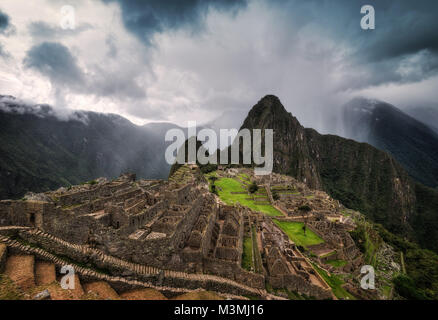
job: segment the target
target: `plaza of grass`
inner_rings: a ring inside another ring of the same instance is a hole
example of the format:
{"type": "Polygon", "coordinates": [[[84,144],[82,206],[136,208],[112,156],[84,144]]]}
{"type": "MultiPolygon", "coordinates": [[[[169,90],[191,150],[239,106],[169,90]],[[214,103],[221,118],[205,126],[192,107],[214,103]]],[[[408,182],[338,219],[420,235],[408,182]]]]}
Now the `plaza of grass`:
{"type": "MultiPolygon", "coordinates": [[[[211,172],[205,176],[208,179],[213,176],[218,179],[214,182],[217,192],[221,200],[230,205],[239,203],[255,211],[261,212],[273,218],[273,222],[286,233],[291,240],[298,246],[300,246],[307,250],[307,247],[325,242],[318,235],[308,228],[304,229],[304,222],[281,221],[274,218],[284,216],[270,204],[256,204],[254,200],[250,198],[246,190],[242,185],[248,185],[251,183],[248,176],[240,173],[236,178],[221,178],[217,176],[216,172],[211,172]]],[[[341,286],[344,282],[337,275],[330,275],[324,270],[314,265],[315,269],[332,288],[335,295],[339,298],[355,299],[341,286]]],[[[255,267],[254,262],[255,257],[254,252],[255,243],[251,237],[244,238],[242,263],[242,267],[248,270],[254,270],[255,267]]],[[[340,267],[344,266],[346,262],[342,260],[332,260],[327,262],[335,267],[340,267]]],[[[259,196],[264,197],[266,190],[260,189],[255,195],[255,197],[259,196]]]]}
{"type": "MultiPolygon", "coordinates": [[[[237,179],[229,178],[219,178],[215,183],[218,195],[222,201],[229,205],[237,204],[238,203],[251,209],[258,212],[261,212],[271,217],[282,216],[282,214],[270,204],[266,204],[262,202],[262,204],[257,203],[257,201],[254,201],[253,197],[248,194],[247,190],[243,187],[244,181],[248,181],[245,176],[239,175],[237,179]]],[[[256,198],[267,198],[266,191],[267,190],[261,189],[253,196],[256,198]]]]}

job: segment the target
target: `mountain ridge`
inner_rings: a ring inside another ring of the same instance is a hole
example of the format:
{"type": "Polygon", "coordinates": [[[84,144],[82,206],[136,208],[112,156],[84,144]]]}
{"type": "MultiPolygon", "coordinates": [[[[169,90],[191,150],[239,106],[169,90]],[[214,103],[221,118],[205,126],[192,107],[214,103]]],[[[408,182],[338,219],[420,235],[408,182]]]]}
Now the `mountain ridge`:
{"type": "Polygon", "coordinates": [[[0,198],[20,198],[28,191],[39,192],[71,185],[101,177],[113,178],[126,171],[134,171],[138,177],[157,178],[165,178],[170,167],[164,160],[164,151],[167,145],[163,136],[152,134],[160,128],[145,128],[137,126],[125,118],[115,114],[105,114],[81,111],[71,113],[68,117],[60,119],[49,105],[25,105],[9,96],[6,102],[3,98],[0,113],[0,179],[1,183],[0,198]]]}
{"type": "Polygon", "coordinates": [[[402,166],[391,155],[374,147],[367,143],[363,143],[333,135],[321,135],[316,130],[303,127],[295,117],[285,109],[278,98],[272,95],[268,95],[261,99],[250,111],[241,128],[242,129],[274,129],[274,172],[290,175],[307,184],[312,188],[323,189],[348,207],[362,212],[375,221],[380,223],[393,232],[416,238],[424,245],[429,248],[438,249],[438,225],[434,222],[433,232],[427,235],[418,236],[425,222],[417,222],[424,218],[429,222],[436,220],[437,213],[435,209],[426,203],[417,203],[418,192],[425,192],[428,198],[437,198],[438,194],[430,189],[422,187],[412,179],[402,166]]]}

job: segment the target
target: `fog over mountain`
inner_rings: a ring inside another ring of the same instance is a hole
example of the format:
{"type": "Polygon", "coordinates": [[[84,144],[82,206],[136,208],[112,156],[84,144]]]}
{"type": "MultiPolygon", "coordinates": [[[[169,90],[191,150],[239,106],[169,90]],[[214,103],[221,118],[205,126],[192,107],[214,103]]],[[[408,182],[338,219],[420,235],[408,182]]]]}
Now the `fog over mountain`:
{"type": "Polygon", "coordinates": [[[0,198],[19,198],[29,191],[39,192],[92,180],[99,177],[114,178],[125,172],[134,172],[138,178],[166,179],[171,166],[164,159],[165,150],[171,143],[164,140],[165,133],[170,129],[175,128],[182,129],[186,135],[188,130],[169,123],[150,123],[141,127],[116,114],[105,114],[87,111],[71,111],[60,115],[50,105],[34,105],[20,101],[10,96],[0,96],[0,198]]]}
{"type": "Polygon", "coordinates": [[[343,115],[343,122],[346,136],[357,141],[366,142],[376,147],[389,153],[402,164],[407,171],[418,181],[430,187],[438,187],[438,134],[425,124],[415,119],[394,106],[385,102],[377,100],[361,98],[355,98],[344,106],[343,115]]]}
{"type": "Polygon", "coordinates": [[[431,107],[415,107],[406,109],[405,112],[414,118],[422,122],[427,125],[437,133],[438,133],[438,107],[434,107],[430,106],[431,107]]]}
{"type": "Polygon", "coordinates": [[[171,122],[183,127],[190,121],[224,127],[238,127],[246,115],[246,108],[262,95],[268,93],[277,95],[305,127],[312,127],[324,133],[341,133],[340,107],[356,95],[388,101],[400,108],[436,104],[438,80],[437,37],[432,30],[437,30],[436,3],[428,1],[370,1],[377,13],[376,30],[366,31],[360,28],[362,2],[358,0],[346,1],[269,1],[265,0],[215,1],[161,1],[115,0],[79,1],[74,4],[76,23],[74,31],[60,28],[60,2],[49,0],[37,0],[27,3],[27,10],[23,10],[18,0],[3,0],[0,5],[0,85],[3,93],[36,103],[47,103],[60,112],[72,109],[118,114],[139,125],[151,122],[171,122]],[[35,17],[34,11],[45,13],[35,17]]]}

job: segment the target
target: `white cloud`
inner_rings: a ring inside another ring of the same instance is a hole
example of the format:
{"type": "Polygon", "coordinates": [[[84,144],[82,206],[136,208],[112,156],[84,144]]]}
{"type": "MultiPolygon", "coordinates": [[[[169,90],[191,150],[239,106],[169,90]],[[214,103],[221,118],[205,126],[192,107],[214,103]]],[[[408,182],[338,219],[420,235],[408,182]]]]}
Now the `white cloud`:
{"type": "MultiPolygon", "coordinates": [[[[266,94],[278,95],[286,107],[305,125],[326,132],[336,132],[335,110],[348,99],[359,94],[382,99],[394,104],[405,101],[420,102],[426,90],[429,100],[437,98],[436,90],[427,89],[436,83],[436,78],[412,84],[381,85],[358,90],[347,90],[368,77],[375,76],[376,70],[346,59],[354,49],[326,34],[325,25],[316,20],[309,20],[285,13],[279,6],[272,6],[264,1],[251,1],[247,8],[233,15],[225,11],[211,10],[205,18],[205,28],[198,33],[183,28],[155,34],[152,40],[154,47],[147,47],[123,26],[120,6],[115,3],[106,4],[93,0],[75,1],[77,25],[88,26],[79,32],[62,37],[62,32],[56,32],[56,39],[46,39],[31,32],[30,23],[42,22],[51,29],[59,25],[60,9],[65,2],[54,0],[41,0],[27,1],[23,11],[24,0],[2,0],[2,10],[8,14],[17,31],[15,35],[0,40],[5,49],[10,53],[11,59],[0,59],[0,76],[1,94],[9,94],[39,103],[47,103],[69,108],[118,113],[139,124],[150,121],[171,121],[183,126],[191,119],[203,124],[219,117],[222,126],[239,127],[250,107],[266,94]],[[22,63],[27,51],[39,43],[49,40],[59,42],[70,50],[88,81],[91,90],[59,90],[56,85],[34,70],[24,68],[22,63]]],[[[399,72],[419,72],[410,59],[399,72]]]]}

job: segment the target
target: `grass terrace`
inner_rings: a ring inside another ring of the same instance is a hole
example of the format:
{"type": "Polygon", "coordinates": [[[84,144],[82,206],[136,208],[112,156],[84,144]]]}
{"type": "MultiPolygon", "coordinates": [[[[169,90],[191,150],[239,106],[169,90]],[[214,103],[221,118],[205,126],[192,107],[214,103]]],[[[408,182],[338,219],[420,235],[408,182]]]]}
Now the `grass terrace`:
{"type": "Polygon", "coordinates": [[[303,229],[304,223],[300,222],[280,221],[276,219],[273,219],[274,223],[283,230],[294,243],[301,246],[305,247],[322,243],[325,241],[321,238],[311,230],[308,227],[305,234],[303,229]]]}
{"type": "Polygon", "coordinates": [[[336,268],[340,268],[344,267],[347,263],[347,261],[343,260],[330,260],[326,262],[326,263],[331,265],[336,268]]]}
{"type": "Polygon", "coordinates": [[[243,206],[245,206],[255,211],[261,212],[269,216],[282,216],[282,214],[277,210],[269,204],[258,204],[253,200],[249,198],[247,191],[236,179],[230,178],[219,178],[215,183],[220,199],[229,205],[233,205],[239,203],[243,206]]]}
{"type": "Polygon", "coordinates": [[[251,271],[254,269],[253,262],[253,242],[251,237],[246,237],[244,238],[243,247],[242,266],[242,268],[247,269],[245,270],[251,271]]]}
{"type": "Polygon", "coordinates": [[[315,264],[311,263],[315,269],[327,283],[332,289],[333,292],[338,299],[341,299],[356,300],[356,298],[344,289],[342,286],[344,282],[339,276],[335,275],[334,274],[330,275],[324,270],[319,267],[315,264]]]}

